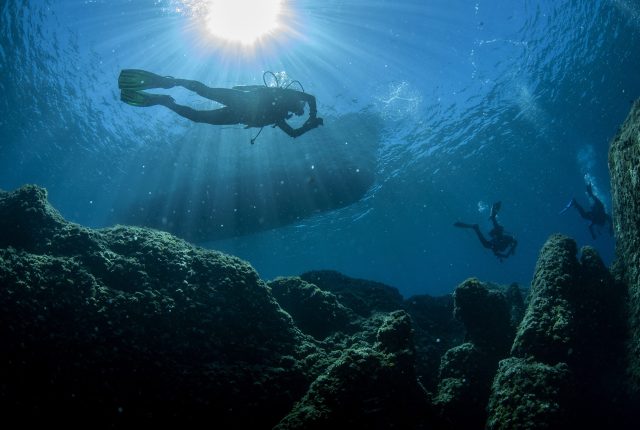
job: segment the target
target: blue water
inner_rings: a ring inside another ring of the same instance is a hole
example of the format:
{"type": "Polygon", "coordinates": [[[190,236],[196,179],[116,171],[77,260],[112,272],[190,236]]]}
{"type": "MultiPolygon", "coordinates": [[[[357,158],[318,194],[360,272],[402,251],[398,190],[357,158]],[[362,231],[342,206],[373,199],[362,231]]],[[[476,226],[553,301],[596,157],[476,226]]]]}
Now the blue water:
{"type": "MultiPolygon", "coordinates": [[[[47,187],[51,201],[67,219],[92,227],[109,226],[119,202],[147,198],[149,178],[203,177],[202,166],[180,162],[181,157],[204,158],[216,154],[205,168],[238,176],[252,168],[267,173],[281,163],[307,162],[305,153],[319,150],[321,131],[314,130],[294,141],[277,130],[266,129],[253,147],[248,142],[257,130],[194,124],[161,107],[135,108],[120,102],[116,78],[122,68],[140,68],[167,75],[200,80],[210,86],[228,87],[240,84],[261,84],[264,70],[283,72],[317,97],[319,114],[336,120],[349,114],[374,115],[378,120],[353,125],[375,128],[376,142],[344,142],[375,151],[375,181],[366,194],[355,203],[264,232],[200,244],[247,259],[265,279],[325,268],[394,285],[405,295],[447,293],[469,276],[500,283],[516,282],[528,287],[540,248],[549,235],[558,231],[597,248],[608,265],[614,260],[614,241],[605,233],[594,241],[576,211],[557,214],[573,196],[586,206],[585,181],[590,181],[610,211],[611,205],[607,157],[608,145],[640,91],[640,1],[622,0],[473,1],[413,0],[289,1],[285,29],[248,51],[208,37],[198,13],[204,1],[143,0],[41,1],[2,0],[0,8],[0,188],[9,190],[29,182],[47,187]],[[501,263],[468,231],[453,228],[453,221],[477,222],[488,232],[488,207],[496,200],[503,201],[499,220],[519,241],[516,255],[501,263]],[[297,159],[280,159],[285,145],[296,145],[297,159]]],[[[322,132],[331,133],[331,121],[327,121],[322,132]]],[[[203,102],[180,94],[205,109],[203,102]]]]}

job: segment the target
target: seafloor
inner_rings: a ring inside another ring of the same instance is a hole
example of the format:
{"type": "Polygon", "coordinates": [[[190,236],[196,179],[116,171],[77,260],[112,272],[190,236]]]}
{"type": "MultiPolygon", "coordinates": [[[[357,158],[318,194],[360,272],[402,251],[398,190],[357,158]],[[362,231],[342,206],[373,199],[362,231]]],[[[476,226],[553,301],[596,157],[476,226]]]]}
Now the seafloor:
{"type": "Polygon", "coordinates": [[[121,226],[94,231],[66,221],[48,204],[46,190],[30,184],[0,195],[0,408],[4,422],[92,427],[114,427],[184,425],[213,428],[288,429],[537,429],[596,428],[635,429],[640,417],[640,262],[640,100],[611,144],[609,156],[618,260],[608,269],[593,248],[578,249],[574,239],[553,234],[541,249],[531,287],[492,285],[473,278],[461,283],[451,295],[402,297],[393,287],[324,270],[264,282],[247,262],[218,252],[197,248],[166,233],[149,229],[121,226]]]}

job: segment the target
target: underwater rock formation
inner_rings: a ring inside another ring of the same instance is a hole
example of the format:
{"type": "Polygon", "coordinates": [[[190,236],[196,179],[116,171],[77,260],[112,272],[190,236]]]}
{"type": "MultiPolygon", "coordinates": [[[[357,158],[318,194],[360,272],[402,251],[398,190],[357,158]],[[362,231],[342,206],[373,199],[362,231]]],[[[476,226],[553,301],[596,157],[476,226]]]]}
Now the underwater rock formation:
{"type": "Polygon", "coordinates": [[[457,287],[453,294],[454,304],[454,316],[464,325],[466,334],[464,343],[448,350],[443,356],[440,362],[438,391],[434,400],[444,427],[450,429],[463,429],[482,428],[486,418],[486,407],[491,385],[499,360],[507,356],[514,334],[514,325],[512,325],[510,308],[505,295],[502,291],[488,288],[477,279],[468,279],[457,287]]]}
{"type": "Polygon", "coordinates": [[[523,357],[533,356],[539,361],[554,365],[560,362],[565,362],[572,353],[575,346],[575,305],[570,301],[576,294],[579,265],[576,258],[577,250],[576,243],[572,239],[558,235],[553,235],[546,243],[541,252],[538,260],[530,294],[529,305],[513,345],[512,351],[514,356],[523,357]]]}
{"type": "Polygon", "coordinates": [[[509,305],[511,318],[511,327],[517,327],[522,319],[524,315],[525,307],[524,299],[522,290],[517,283],[512,283],[504,290],[504,294],[507,301],[509,305]]]}
{"type": "Polygon", "coordinates": [[[498,360],[493,360],[483,351],[472,343],[467,342],[447,350],[442,357],[439,372],[440,378],[437,389],[437,393],[433,400],[441,421],[441,427],[447,429],[468,429],[481,428],[486,419],[485,409],[491,383],[498,360]]]}
{"type": "Polygon", "coordinates": [[[529,303],[524,317],[518,329],[511,351],[512,358],[502,361],[493,384],[489,407],[488,429],[508,429],[563,428],[569,425],[576,428],[620,428],[624,419],[624,400],[617,390],[622,384],[622,347],[624,340],[624,322],[622,316],[624,292],[614,281],[594,249],[587,247],[582,249],[580,261],[576,258],[577,250],[575,241],[562,235],[552,235],[540,252],[531,289],[529,303]]]}
{"type": "Polygon", "coordinates": [[[617,135],[611,143],[609,151],[609,168],[611,175],[611,180],[614,226],[616,241],[616,251],[619,261],[618,268],[621,280],[627,285],[629,297],[629,312],[630,338],[628,345],[629,369],[629,387],[637,403],[640,401],[640,100],[637,100],[617,135]]]}
{"type": "Polygon", "coordinates": [[[372,281],[351,278],[334,271],[312,271],[304,273],[300,276],[303,280],[316,285],[322,289],[334,293],[343,304],[361,316],[366,317],[375,311],[391,311],[403,308],[403,300],[402,296],[397,289],[381,283],[372,281]]]}
{"type": "Polygon", "coordinates": [[[585,246],[578,255],[575,241],[560,235],[551,236],[541,251],[523,320],[519,321],[524,301],[517,285],[498,287],[469,278],[450,295],[441,297],[415,296],[405,300],[394,287],[329,271],[308,272],[298,277],[278,278],[265,284],[249,264],[237,258],[193,246],[166,233],[143,228],[118,226],[94,231],[66,221],[47,202],[45,189],[26,185],[12,192],[0,192],[0,408],[5,418],[20,418],[23,424],[98,422],[107,427],[193,424],[205,421],[222,428],[306,429],[348,426],[355,428],[449,429],[634,428],[633,408],[624,391],[625,345],[624,285],[613,278],[594,249],[585,246]]]}
{"type": "Polygon", "coordinates": [[[454,317],[464,324],[466,332],[466,340],[481,348],[488,354],[503,358],[509,350],[514,336],[515,325],[512,326],[510,310],[505,294],[501,291],[488,289],[478,279],[468,279],[457,287],[453,294],[454,304],[454,317]]]}
{"type": "Polygon", "coordinates": [[[488,408],[490,412],[486,427],[488,429],[530,430],[547,429],[579,428],[572,424],[564,409],[569,402],[569,389],[570,373],[566,363],[559,363],[554,366],[541,363],[531,359],[515,358],[508,358],[500,362],[496,377],[493,384],[492,392],[488,408]]]}
{"type": "Polygon", "coordinates": [[[324,270],[303,273],[300,277],[324,290],[335,294],[338,300],[360,317],[366,319],[378,312],[386,312],[403,309],[411,316],[416,348],[416,372],[421,383],[429,390],[434,390],[438,382],[438,369],[442,355],[450,348],[461,343],[464,336],[464,327],[453,315],[453,300],[451,294],[438,297],[426,295],[416,295],[404,300],[396,288],[375,281],[353,278],[334,271],[324,270]]]}
{"type": "Polygon", "coordinates": [[[413,359],[415,353],[412,342],[410,317],[403,310],[389,313],[377,333],[377,341],[373,347],[349,348],[321,375],[316,379],[305,396],[295,406],[289,415],[276,426],[276,430],[345,428],[368,429],[380,429],[399,428],[406,429],[421,428],[431,418],[430,407],[427,394],[416,381],[413,359]]]}
{"type": "Polygon", "coordinates": [[[147,422],[187,422],[213,416],[221,424],[274,425],[289,409],[294,399],[303,394],[311,377],[297,363],[317,350],[297,329],[288,315],[283,312],[255,271],[244,261],[218,252],[199,249],[163,232],[126,227],[92,230],[64,221],[46,200],[46,191],[32,185],[0,194],[0,346],[2,361],[2,386],[0,402],[6,415],[33,420],[63,419],[67,422],[87,418],[113,425],[147,422]]]}
{"type": "Polygon", "coordinates": [[[454,305],[452,295],[448,294],[444,296],[434,297],[427,295],[418,295],[408,298],[404,303],[404,309],[411,315],[413,323],[416,352],[416,372],[421,383],[431,392],[436,391],[439,381],[439,368],[442,357],[447,350],[462,343],[464,339],[464,327],[461,322],[454,318],[453,313],[454,305]]]}
{"type": "MultiPolygon", "coordinates": [[[[198,423],[205,419],[222,427],[272,428],[281,421],[280,428],[313,425],[304,415],[314,406],[323,412],[319,423],[366,422],[415,429],[430,419],[428,397],[416,375],[412,318],[403,310],[391,312],[373,310],[380,298],[374,293],[369,315],[363,318],[338,301],[337,296],[299,278],[279,278],[267,286],[245,261],[217,252],[197,248],[166,233],[142,228],[120,226],[94,231],[66,221],[48,204],[44,188],[25,186],[12,192],[0,192],[0,348],[2,360],[0,401],[4,418],[20,417],[23,423],[73,423],[88,419],[109,426],[198,423]],[[294,320],[307,332],[325,340],[319,342],[301,332],[294,320]],[[281,309],[273,292],[294,317],[281,309]]],[[[396,304],[397,290],[378,284],[374,291],[384,291],[396,304]]],[[[335,279],[359,283],[337,274],[335,279]]]]}
{"type": "Polygon", "coordinates": [[[283,278],[281,277],[267,283],[272,290],[274,296],[282,308],[290,314],[298,328],[303,332],[321,340],[337,331],[352,331],[347,324],[356,317],[352,311],[341,304],[333,293],[322,290],[315,285],[304,281],[297,277],[283,278]]]}

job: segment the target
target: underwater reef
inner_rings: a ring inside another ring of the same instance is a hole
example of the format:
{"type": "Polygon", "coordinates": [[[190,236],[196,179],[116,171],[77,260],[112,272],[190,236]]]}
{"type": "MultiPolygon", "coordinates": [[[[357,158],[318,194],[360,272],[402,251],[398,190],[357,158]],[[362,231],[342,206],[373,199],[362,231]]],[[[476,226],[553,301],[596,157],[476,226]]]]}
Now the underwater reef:
{"type": "Polygon", "coordinates": [[[640,403],[640,99],[634,103],[630,112],[619,131],[611,143],[609,153],[609,168],[611,176],[613,214],[616,243],[616,251],[618,258],[615,271],[620,281],[624,283],[628,290],[628,303],[630,339],[627,352],[629,360],[628,375],[630,381],[629,388],[635,404],[640,403]]]}
{"type": "Polygon", "coordinates": [[[530,288],[495,285],[473,278],[462,282],[451,295],[402,297],[394,287],[372,281],[352,278],[333,271],[316,271],[264,281],[245,260],[194,246],[170,234],[146,228],[121,226],[92,230],[67,221],[48,203],[46,190],[32,184],[0,193],[0,411],[6,420],[20,419],[22,425],[38,424],[119,428],[137,425],[207,425],[215,428],[294,429],[358,428],[367,429],[494,429],[637,428],[640,384],[640,211],[640,102],[636,104],[611,146],[610,157],[618,260],[609,270],[592,247],[579,248],[573,239],[559,234],[552,235],[541,248],[530,288]]]}

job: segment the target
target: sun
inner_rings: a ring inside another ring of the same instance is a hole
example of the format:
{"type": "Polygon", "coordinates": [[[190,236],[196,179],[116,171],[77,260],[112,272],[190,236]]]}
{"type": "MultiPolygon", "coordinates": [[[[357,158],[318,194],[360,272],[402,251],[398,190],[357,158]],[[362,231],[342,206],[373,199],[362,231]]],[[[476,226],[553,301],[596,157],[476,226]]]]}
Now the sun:
{"type": "Polygon", "coordinates": [[[232,42],[236,42],[246,45],[251,45],[262,37],[277,30],[282,9],[283,0],[209,0],[206,18],[206,25],[209,32],[216,37],[232,42]]]}

